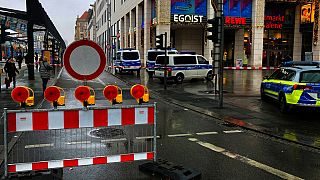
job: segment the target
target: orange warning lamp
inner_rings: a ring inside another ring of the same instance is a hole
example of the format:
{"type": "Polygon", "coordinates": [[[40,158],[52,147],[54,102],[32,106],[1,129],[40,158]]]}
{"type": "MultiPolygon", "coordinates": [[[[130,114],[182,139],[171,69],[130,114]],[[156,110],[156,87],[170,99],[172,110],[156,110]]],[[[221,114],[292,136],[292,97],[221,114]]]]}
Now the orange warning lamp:
{"type": "Polygon", "coordinates": [[[130,93],[131,94],[133,98],[135,98],[138,103],[140,104],[149,102],[149,93],[148,89],[145,86],[138,84],[136,85],[135,85],[131,88],[130,93]]]}
{"type": "Polygon", "coordinates": [[[74,93],[77,100],[81,102],[82,102],[84,107],[87,107],[88,103],[88,99],[90,98],[90,88],[87,86],[80,86],[76,88],[75,93],[74,93]]]}
{"type": "Polygon", "coordinates": [[[26,107],[26,101],[29,97],[29,92],[28,88],[23,86],[19,86],[19,87],[14,88],[11,93],[11,96],[14,101],[18,103],[20,103],[21,107],[26,107]]]}
{"type": "Polygon", "coordinates": [[[52,103],[53,103],[54,108],[57,108],[58,104],[58,99],[61,97],[60,90],[58,87],[54,86],[51,86],[47,88],[46,89],[44,92],[44,96],[46,100],[52,103]]]}
{"type": "Polygon", "coordinates": [[[112,105],[117,104],[118,104],[122,103],[123,99],[122,101],[122,90],[117,86],[113,85],[109,85],[104,88],[103,93],[106,99],[111,102],[112,105]]]}

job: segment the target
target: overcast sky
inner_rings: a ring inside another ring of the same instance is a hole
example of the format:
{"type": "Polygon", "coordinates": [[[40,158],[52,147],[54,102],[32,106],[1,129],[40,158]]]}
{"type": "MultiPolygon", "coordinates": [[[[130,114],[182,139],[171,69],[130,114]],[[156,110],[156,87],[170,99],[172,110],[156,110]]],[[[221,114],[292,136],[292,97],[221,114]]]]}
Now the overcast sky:
{"type": "MultiPolygon", "coordinates": [[[[83,12],[89,9],[94,0],[39,0],[45,10],[55,25],[61,35],[63,39],[67,40],[70,44],[74,39],[74,29],[77,15],[82,16],[83,12]]],[[[26,11],[26,0],[0,0],[0,7],[3,7],[13,9],[21,10],[26,11]]]]}

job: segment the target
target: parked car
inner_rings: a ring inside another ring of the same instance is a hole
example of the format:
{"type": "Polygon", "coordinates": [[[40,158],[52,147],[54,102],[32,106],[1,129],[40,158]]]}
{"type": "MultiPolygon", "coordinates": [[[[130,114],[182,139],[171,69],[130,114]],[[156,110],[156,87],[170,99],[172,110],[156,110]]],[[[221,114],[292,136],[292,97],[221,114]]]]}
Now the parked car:
{"type": "Polygon", "coordinates": [[[268,97],[272,98],[279,102],[280,106],[279,105],[280,111],[284,113],[289,111],[292,107],[297,106],[313,107],[320,108],[320,64],[316,62],[297,62],[293,62],[285,63],[285,65],[276,70],[271,76],[265,77],[261,84],[260,92],[262,101],[268,97]]]}
{"type": "MultiPolygon", "coordinates": [[[[158,55],[163,55],[165,54],[165,50],[159,49],[149,49],[148,52],[146,64],[147,65],[146,69],[149,74],[150,77],[152,77],[154,73],[155,62],[158,55]]],[[[167,50],[167,53],[170,54],[177,54],[178,52],[178,51],[174,49],[171,49],[167,50]]]]}
{"type": "Polygon", "coordinates": [[[116,58],[114,64],[115,72],[119,72],[120,73],[124,71],[137,71],[139,74],[141,67],[141,62],[140,55],[139,51],[135,49],[128,48],[126,49],[120,49],[117,51],[116,58]]]}
{"type": "Polygon", "coordinates": [[[210,81],[213,79],[212,66],[206,58],[200,55],[180,54],[175,54],[173,55],[168,55],[168,58],[166,63],[165,60],[165,55],[161,55],[157,56],[155,68],[155,73],[154,77],[159,78],[161,82],[162,81],[164,80],[164,74],[166,68],[167,70],[167,75],[168,79],[172,79],[177,83],[182,83],[184,80],[196,78],[205,78],[210,81]]]}

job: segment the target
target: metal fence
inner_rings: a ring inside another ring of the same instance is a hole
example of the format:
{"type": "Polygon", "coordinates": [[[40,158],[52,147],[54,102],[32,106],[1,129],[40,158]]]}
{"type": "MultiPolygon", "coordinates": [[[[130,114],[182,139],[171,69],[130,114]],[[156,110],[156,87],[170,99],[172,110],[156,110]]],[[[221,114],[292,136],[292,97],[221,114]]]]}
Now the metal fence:
{"type": "Polygon", "coordinates": [[[156,104],[149,105],[125,106],[103,107],[95,107],[83,109],[33,110],[18,111],[4,110],[4,156],[5,176],[11,175],[17,173],[59,168],[112,163],[117,162],[126,162],[140,160],[156,160],[156,104]],[[8,136],[13,136],[12,138],[19,138],[11,151],[8,151],[8,136]],[[14,137],[15,132],[24,132],[20,137],[14,137]]]}

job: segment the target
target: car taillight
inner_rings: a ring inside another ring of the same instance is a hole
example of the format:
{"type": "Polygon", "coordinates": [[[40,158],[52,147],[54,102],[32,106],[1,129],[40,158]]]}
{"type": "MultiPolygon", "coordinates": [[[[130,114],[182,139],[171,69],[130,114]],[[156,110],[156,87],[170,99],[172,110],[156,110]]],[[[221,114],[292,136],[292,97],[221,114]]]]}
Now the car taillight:
{"type": "Polygon", "coordinates": [[[168,72],[172,72],[172,68],[168,68],[167,70],[168,72]]]}
{"type": "Polygon", "coordinates": [[[294,87],[294,90],[310,90],[313,88],[310,86],[304,85],[300,85],[296,84],[292,87],[294,87]]]}

